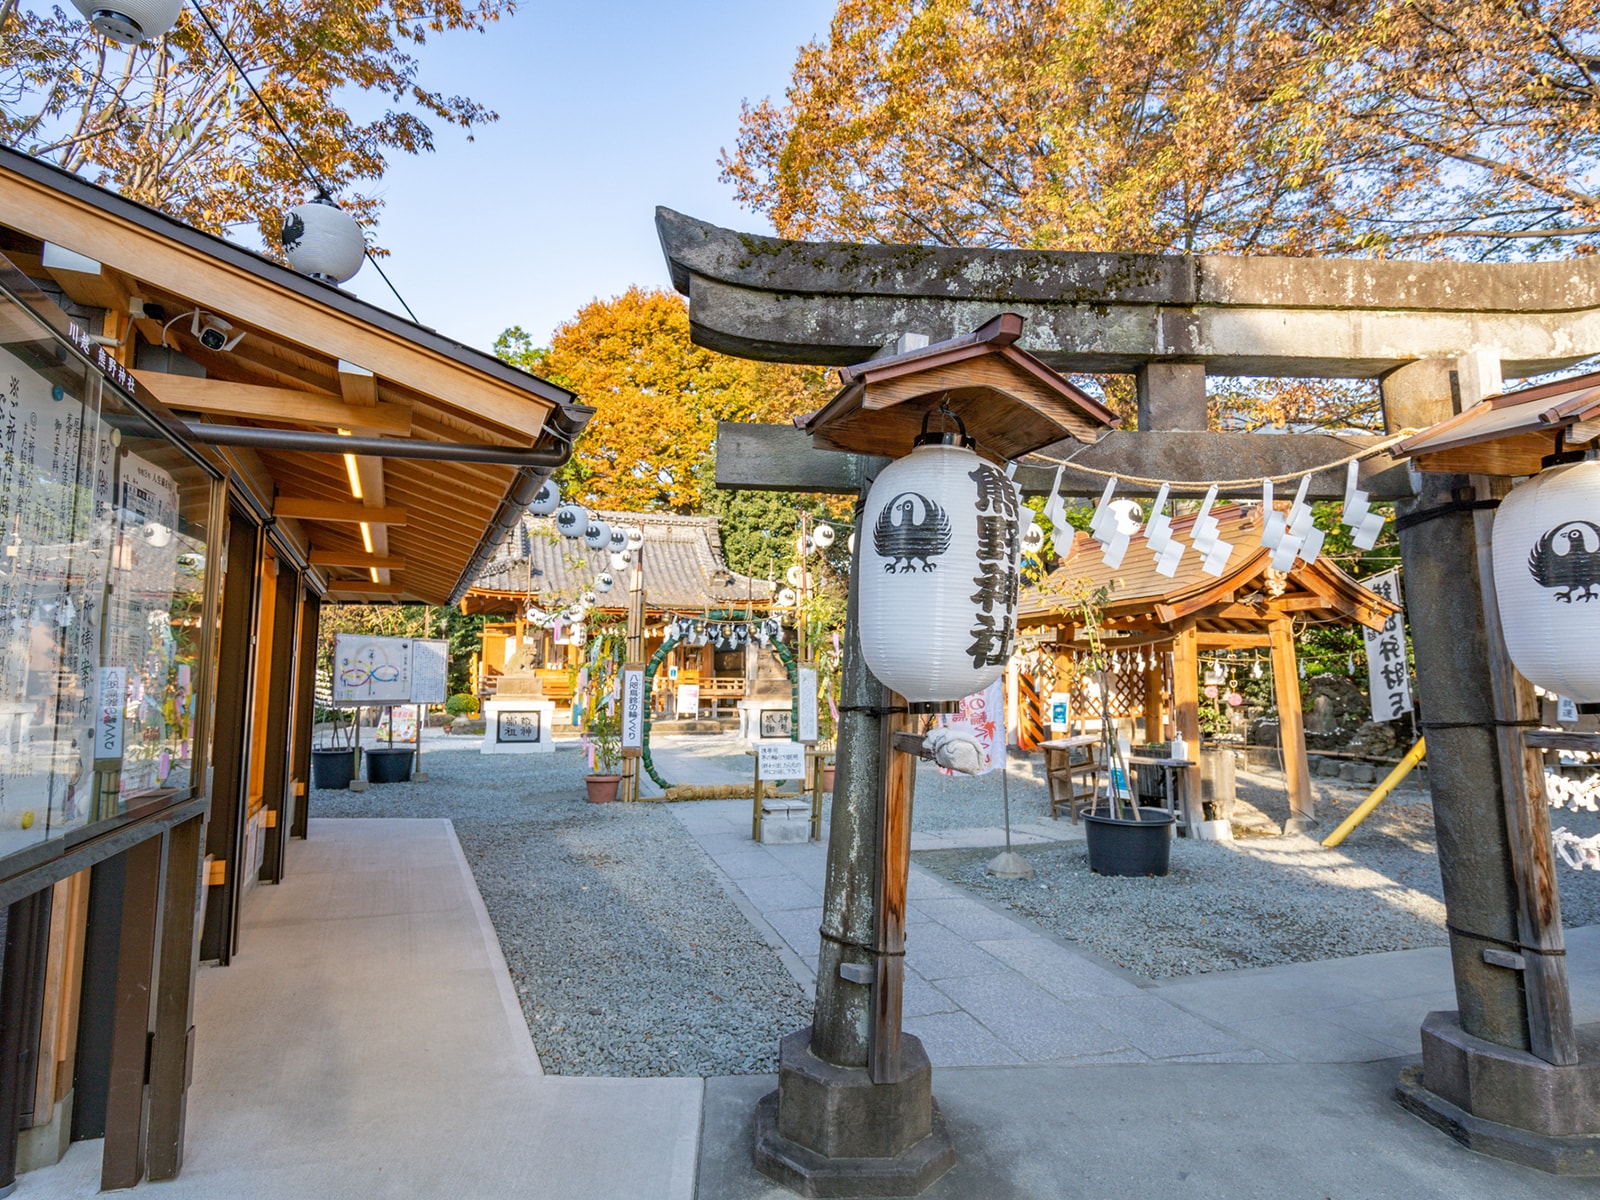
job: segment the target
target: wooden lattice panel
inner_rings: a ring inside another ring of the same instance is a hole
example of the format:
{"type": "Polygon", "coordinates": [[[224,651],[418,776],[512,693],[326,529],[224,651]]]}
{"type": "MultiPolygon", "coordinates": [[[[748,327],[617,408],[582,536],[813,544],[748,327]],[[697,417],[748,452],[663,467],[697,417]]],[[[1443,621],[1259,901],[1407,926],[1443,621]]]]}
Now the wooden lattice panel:
{"type": "MultiPolygon", "coordinates": [[[[1071,699],[1071,716],[1074,720],[1099,718],[1102,713],[1099,701],[1091,698],[1087,685],[1091,676],[1086,673],[1086,655],[1067,655],[1059,659],[1055,692],[1067,692],[1071,699]]],[[[1106,677],[1110,687],[1110,711],[1114,719],[1144,716],[1145,675],[1136,669],[1125,669],[1120,672],[1108,672],[1106,677]]],[[[1172,684],[1170,655],[1163,653],[1160,657],[1162,673],[1162,690],[1167,695],[1171,696],[1172,684]]]]}

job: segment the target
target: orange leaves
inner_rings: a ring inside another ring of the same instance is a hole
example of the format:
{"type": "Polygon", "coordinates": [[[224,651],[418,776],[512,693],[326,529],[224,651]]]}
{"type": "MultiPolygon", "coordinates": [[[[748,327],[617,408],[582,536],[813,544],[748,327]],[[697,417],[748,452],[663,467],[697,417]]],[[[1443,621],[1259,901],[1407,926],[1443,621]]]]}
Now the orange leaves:
{"type": "Polygon", "coordinates": [[[529,351],[511,330],[501,341],[501,355],[575,391],[583,402],[598,408],[563,479],[563,488],[579,500],[600,507],[697,511],[702,507],[718,420],[781,421],[819,406],[832,391],[819,371],[729,358],[691,344],[686,303],[674,293],[636,287],[617,297],[590,302],[554,333],[548,351],[529,351]]]}
{"type": "MultiPolygon", "coordinates": [[[[276,252],[281,212],[313,191],[296,158],[212,38],[186,8],[175,31],[154,45],[111,53],[81,18],[36,8],[12,12],[0,42],[0,139],[215,233],[255,224],[270,252],[276,252]]],[[[432,120],[468,129],[497,119],[494,113],[468,98],[430,91],[418,84],[419,62],[398,45],[422,42],[425,30],[478,29],[515,9],[513,0],[421,4],[413,0],[294,0],[281,4],[207,0],[206,11],[321,180],[357,218],[370,223],[383,202],[364,188],[383,176],[386,152],[420,153],[433,147],[432,120]],[[350,89],[385,96],[395,107],[367,121],[356,118],[342,104],[350,89]]]]}
{"type": "Polygon", "coordinates": [[[742,203],[769,215],[787,236],[1071,249],[1286,254],[1377,252],[1538,253],[1552,247],[1525,235],[1600,219],[1600,47],[1591,0],[1555,0],[1513,5],[1500,0],[1118,0],[841,0],[827,40],[802,48],[784,102],[745,106],[738,143],[721,165],[742,203]]]}

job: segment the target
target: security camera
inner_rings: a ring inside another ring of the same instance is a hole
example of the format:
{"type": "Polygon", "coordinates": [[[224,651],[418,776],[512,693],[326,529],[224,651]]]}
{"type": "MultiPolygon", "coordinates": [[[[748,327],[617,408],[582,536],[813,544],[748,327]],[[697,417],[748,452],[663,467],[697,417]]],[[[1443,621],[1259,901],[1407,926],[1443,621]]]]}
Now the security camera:
{"type": "Polygon", "coordinates": [[[201,310],[195,310],[191,326],[191,332],[205,348],[214,352],[227,352],[233,350],[246,335],[243,330],[230,337],[233,327],[230,322],[201,310]]]}

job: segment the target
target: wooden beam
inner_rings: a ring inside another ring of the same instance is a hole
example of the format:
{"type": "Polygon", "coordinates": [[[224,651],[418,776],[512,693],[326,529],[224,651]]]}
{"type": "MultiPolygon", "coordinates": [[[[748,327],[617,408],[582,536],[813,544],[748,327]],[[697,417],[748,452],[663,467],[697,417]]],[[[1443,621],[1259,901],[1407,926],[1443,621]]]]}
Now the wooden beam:
{"type": "Polygon", "coordinates": [[[408,435],[411,428],[411,408],[405,405],[387,404],[359,407],[309,392],[144,370],[134,371],[136,379],[157,399],[170,408],[237,417],[274,420],[332,428],[348,428],[394,435],[408,435]]]}
{"type": "Polygon", "coordinates": [[[363,364],[383,377],[438,399],[441,405],[494,424],[532,445],[556,404],[509,379],[457,360],[421,332],[389,328],[350,309],[349,301],[301,293],[286,271],[281,279],[268,270],[246,266],[226,249],[202,249],[166,228],[154,227],[65,192],[58,183],[11,172],[0,173],[0,207],[10,225],[42,240],[74,245],[138,283],[185,297],[207,297],[207,303],[242,325],[273,331],[324,354],[363,364]]]}
{"type": "MultiPolygon", "coordinates": [[[[1173,723],[1176,735],[1185,741],[1191,760],[1198,763],[1201,743],[1198,713],[1199,687],[1198,652],[1195,629],[1190,625],[1175,632],[1173,644],[1173,723]]],[[[1183,769],[1183,786],[1187,812],[1201,812],[1200,774],[1197,766],[1183,769]]]]}
{"type": "MultiPolygon", "coordinates": [[[[1112,431],[1090,448],[1070,443],[1060,455],[1047,447],[1043,456],[1063,458],[1070,453],[1074,464],[1135,477],[1171,480],[1175,494],[1201,495],[1210,479],[1287,475],[1338,460],[1379,440],[1375,437],[1298,434],[1275,435],[1242,433],[1112,431]]],[[[875,473],[873,458],[813,448],[809,436],[794,427],[723,421],[718,424],[717,486],[725,488],[842,493],[858,492],[862,480],[875,473]]],[[[1381,455],[1362,463],[1360,485],[1375,499],[1409,498],[1412,494],[1407,468],[1381,455]]],[[[1027,495],[1046,495],[1055,477],[1055,464],[1033,456],[1014,475],[1027,495]]],[[[1099,497],[1106,479],[1067,467],[1062,476],[1063,494],[1084,498],[1099,497]]],[[[1342,499],[1345,487],[1345,467],[1314,474],[1308,493],[1309,499],[1342,499]]]]}
{"type": "Polygon", "coordinates": [[[316,566],[355,567],[370,569],[403,570],[407,561],[400,556],[368,554],[359,548],[348,550],[322,549],[313,547],[309,556],[310,564],[316,566]]]}
{"type": "Polygon", "coordinates": [[[338,580],[330,582],[328,594],[353,596],[370,595],[400,595],[408,590],[407,586],[397,583],[376,583],[356,581],[338,580]]]}
{"type": "Polygon", "coordinates": [[[118,311],[127,315],[130,292],[117,277],[96,260],[48,242],[44,246],[41,262],[43,269],[58,283],[69,298],[80,306],[118,311]]]}
{"type": "Polygon", "coordinates": [[[372,525],[403,526],[407,524],[408,514],[406,508],[393,506],[371,507],[356,501],[336,501],[280,495],[274,500],[274,517],[341,523],[368,523],[372,525]]]}
{"type": "Polygon", "coordinates": [[[340,389],[346,403],[352,406],[371,408],[377,404],[376,378],[373,372],[350,362],[340,359],[337,365],[340,389]]]}
{"type": "Polygon", "coordinates": [[[1314,804],[1310,786],[1302,707],[1292,621],[1287,616],[1274,618],[1269,625],[1272,672],[1280,725],[1280,746],[1282,750],[1290,810],[1290,817],[1284,828],[1285,833],[1300,832],[1315,826],[1314,804]]]}
{"type": "Polygon", "coordinates": [[[1269,634],[1265,633],[1234,633],[1197,630],[1196,636],[1199,647],[1203,649],[1221,649],[1266,647],[1271,644],[1269,634]]]}

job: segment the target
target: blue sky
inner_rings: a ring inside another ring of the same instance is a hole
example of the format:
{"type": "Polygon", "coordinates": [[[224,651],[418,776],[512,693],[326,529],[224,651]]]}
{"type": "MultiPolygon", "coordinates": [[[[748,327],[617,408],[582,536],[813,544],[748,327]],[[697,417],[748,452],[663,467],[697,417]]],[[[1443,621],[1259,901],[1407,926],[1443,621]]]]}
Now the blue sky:
{"type": "MultiPolygon", "coordinates": [[[[800,44],[826,33],[833,0],[695,0],[674,4],[636,0],[592,0],[578,5],[534,2],[484,35],[456,35],[428,44],[420,52],[424,86],[472,96],[501,114],[469,144],[458,130],[437,129],[433,155],[395,157],[379,190],[387,202],[377,236],[393,252],[382,264],[421,322],[466,343],[488,349],[502,328],[519,323],[541,342],[588,299],[619,293],[631,284],[669,285],[652,220],[657,203],[743,230],[768,230],[768,222],[736,206],[729,188],[718,182],[717,153],[734,142],[741,100],[781,96],[800,44]]],[[[346,286],[367,300],[399,310],[378,274],[368,265],[346,286]]]]}

